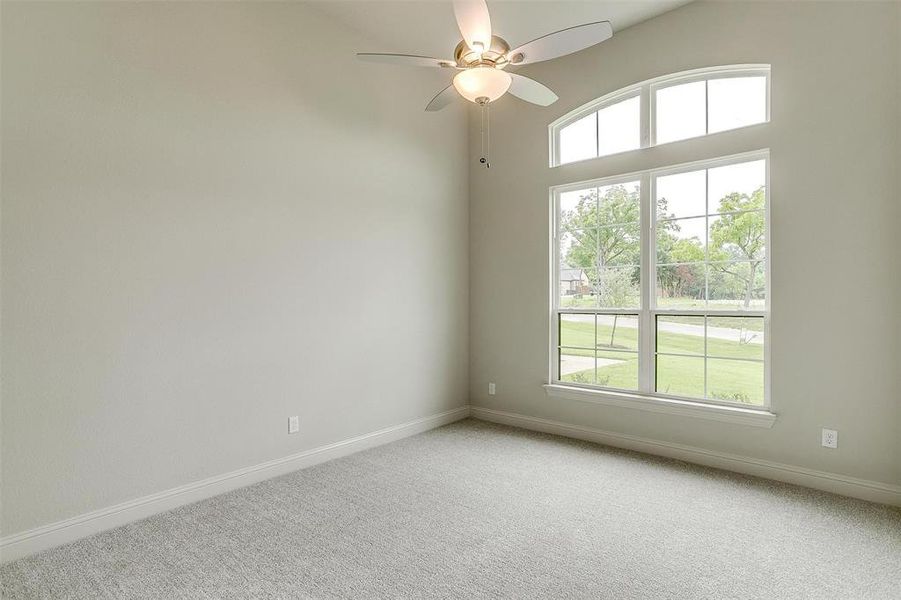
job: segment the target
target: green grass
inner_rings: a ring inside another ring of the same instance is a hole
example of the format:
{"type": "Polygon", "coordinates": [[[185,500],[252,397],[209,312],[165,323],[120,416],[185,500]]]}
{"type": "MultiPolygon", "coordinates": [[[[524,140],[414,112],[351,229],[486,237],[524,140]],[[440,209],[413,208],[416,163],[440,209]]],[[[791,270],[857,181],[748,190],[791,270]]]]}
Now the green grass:
{"type": "MultiPolygon", "coordinates": [[[[743,328],[750,331],[761,332],[764,330],[764,321],[762,317],[713,317],[709,326],[716,327],[740,329],[743,328]]],[[[690,323],[696,323],[696,317],[679,315],[680,316],[668,316],[665,318],[671,322],[690,323]]]]}
{"type": "MultiPolygon", "coordinates": [[[[597,357],[615,359],[623,362],[597,368],[597,384],[622,389],[637,389],[638,355],[622,350],[637,350],[638,332],[635,327],[624,327],[620,321],[614,335],[612,325],[598,324],[596,341],[594,323],[563,320],[560,336],[561,344],[568,347],[561,351],[566,356],[594,356],[597,347],[597,357]]],[[[742,343],[737,338],[733,340],[709,338],[707,344],[708,397],[757,404],[763,404],[763,364],[759,363],[717,359],[712,357],[763,359],[763,345],[742,343]]],[[[698,355],[687,357],[662,355],[657,359],[657,391],[674,395],[700,398],[704,396],[704,340],[701,336],[661,331],[657,338],[659,352],[698,355]]],[[[591,384],[595,383],[593,368],[563,376],[561,380],[591,384]]]]}
{"type": "MultiPolygon", "coordinates": [[[[716,317],[717,321],[714,326],[740,329],[743,325],[746,330],[763,332],[764,328],[763,318],[729,317],[716,317]]],[[[705,309],[703,300],[687,298],[657,298],[656,304],[658,308],[699,309],[705,309]]],[[[560,301],[560,308],[596,308],[595,297],[590,295],[582,295],[580,296],[561,296],[560,301]]],[[[714,305],[719,309],[742,310],[743,306],[740,302],[718,302],[714,305]]],[[[684,316],[667,317],[674,322],[683,322],[690,323],[694,317],[684,316]]],[[[754,310],[763,310],[763,304],[758,302],[750,307],[754,310]]]]}
{"type": "Polygon", "coordinates": [[[559,304],[561,308],[596,308],[596,301],[594,296],[585,294],[587,295],[583,295],[561,296],[560,299],[559,304]]]}

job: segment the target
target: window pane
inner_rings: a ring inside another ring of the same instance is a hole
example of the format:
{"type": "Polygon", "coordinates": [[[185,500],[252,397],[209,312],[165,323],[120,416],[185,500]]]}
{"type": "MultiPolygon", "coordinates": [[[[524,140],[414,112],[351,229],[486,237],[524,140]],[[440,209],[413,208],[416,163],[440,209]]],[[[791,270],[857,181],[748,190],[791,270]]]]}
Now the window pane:
{"type": "Polygon", "coordinates": [[[574,268],[564,265],[558,270],[559,278],[559,306],[562,308],[592,308],[596,306],[596,300],[591,287],[591,283],[585,270],[578,268],[574,268]]]}
{"type": "Polygon", "coordinates": [[[641,250],[640,237],[640,181],[623,183],[563,193],[559,196],[560,207],[558,249],[560,262],[558,288],[560,308],[582,307],[638,308],[640,297],[639,263],[641,250]]]}
{"type": "Polygon", "coordinates": [[[706,217],[660,221],[657,223],[656,242],[657,264],[693,262],[705,261],[706,257],[705,248],[707,234],[707,222],[706,217]]]}
{"type": "Polygon", "coordinates": [[[704,355],[705,349],[704,339],[705,333],[705,316],[661,316],[656,317],[657,330],[656,335],[656,342],[657,352],[666,353],[704,355]]]}
{"type": "Polygon", "coordinates": [[[596,345],[598,349],[633,350],[638,350],[638,315],[597,315],[597,330],[596,345]]]}
{"type": "Polygon", "coordinates": [[[766,118],[766,77],[760,76],[751,77],[733,77],[708,80],[708,100],[709,104],[708,125],[708,132],[712,133],[741,127],[752,124],[764,122],[766,118]]]}
{"type": "Polygon", "coordinates": [[[708,398],[713,399],[758,405],[762,405],[764,401],[764,366],[762,362],[752,362],[710,358],[707,363],[707,380],[708,398]]]}
{"type": "Polygon", "coordinates": [[[561,193],[559,198],[560,206],[560,215],[561,229],[564,230],[569,227],[581,229],[597,226],[593,216],[597,214],[597,189],[592,187],[587,189],[561,193]]]}
{"type": "Polygon", "coordinates": [[[560,282],[559,283],[559,304],[560,308],[590,308],[596,305],[595,299],[591,292],[588,279],[582,269],[574,269],[564,266],[559,269],[560,282]]]}
{"type": "Polygon", "coordinates": [[[635,181],[607,186],[598,188],[600,219],[602,225],[610,225],[615,223],[636,222],[640,221],[640,182],[635,181]]]}
{"type": "Polygon", "coordinates": [[[600,156],[640,148],[640,97],[636,96],[604,108],[597,113],[598,123],[598,155],[600,156]]]}
{"type": "Polygon", "coordinates": [[[629,265],[636,266],[640,265],[640,226],[638,222],[620,224],[610,227],[601,227],[596,234],[599,243],[597,257],[599,267],[610,266],[624,266],[629,265]]]}
{"type": "Polygon", "coordinates": [[[593,113],[561,129],[559,133],[560,139],[559,158],[560,164],[597,157],[597,113],[593,113]]]}
{"type": "Polygon", "coordinates": [[[560,300],[560,308],[597,308],[598,305],[596,292],[592,286],[588,271],[582,271],[583,281],[580,282],[578,291],[568,290],[566,294],[562,294],[560,300]]]}
{"type": "Polygon", "coordinates": [[[626,352],[597,352],[597,385],[622,389],[638,390],[638,354],[626,352]]]}
{"type": "Polygon", "coordinates": [[[595,265],[596,261],[598,238],[597,230],[574,230],[560,232],[560,258],[563,266],[571,268],[584,268],[595,265]]]}
{"type": "Polygon", "coordinates": [[[698,136],[706,135],[706,116],[705,81],[700,81],[658,89],[655,94],[656,116],[656,142],[660,144],[698,136]]]}
{"type": "Polygon", "coordinates": [[[568,284],[565,282],[561,282],[561,292],[559,302],[559,307],[564,309],[579,308],[595,308],[597,304],[595,296],[591,292],[586,278],[580,285],[580,290],[564,289],[568,284]]]}
{"type": "Polygon", "coordinates": [[[704,216],[707,212],[706,170],[701,170],[664,176],[656,178],[657,218],[662,219],[704,216]]]}
{"type": "Polygon", "coordinates": [[[736,263],[709,263],[708,268],[708,310],[761,310],[765,308],[766,287],[765,266],[763,261],[736,263]]]}
{"type": "Polygon", "coordinates": [[[760,317],[707,317],[707,356],[738,358],[757,360],[764,360],[764,319],[760,317]]]}
{"type": "Polygon", "coordinates": [[[565,348],[561,348],[559,355],[559,376],[561,381],[586,384],[593,384],[595,380],[595,362],[594,351],[565,348]]]}
{"type": "Polygon", "coordinates": [[[640,304],[640,276],[638,267],[609,267],[600,269],[588,269],[587,274],[591,282],[593,291],[598,299],[598,306],[604,308],[638,308],[640,304]]]}
{"type": "Polygon", "coordinates": [[[764,210],[748,212],[717,215],[709,217],[708,243],[709,247],[709,260],[714,261],[739,260],[762,260],[766,254],[766,227],[764,210]]]}
{"type": "Polygon", "coordinates": [[[591,314],[560,314],[559,345],[579,348],[594,349],[595,345],[595,315],[591,314]]]}
{"type": "Polygon", "coordinates": [[[657,267],[656,306],[660,308],[673,308],[684,309],[688,308],[699,309],[705,307],[705,266],[702,262],[692,264],[668,265],[657,267]]]}
{"type": "Polygon", "coordinates": [[[766,165],[764,160],[760,160],[709,169],[709,213],[730,212],[740,210],[764,209],[765,204],[766,165]]]}
{"type": "Polygon", "coordinates": [[[593,258],[597,252],[598,232],[595,228],[586,230],[578,229],[569,229],[560,233],[560,256],[565,264],[575,267],[594,265],[594,260],[585,262],[585,257],[593,258]]]}
{"type": "Polygon", "coordinates": [[[597,271],[595,267],[598,251],[597,230],[572,230],[562,232],[559,236],[559,256],[561,263],[558,270],[560,307],[596,307],[596,302],[594,282],[589,275],[597,271]]]}
{"type": "Polygon", "coordinates": [[[695,398],[704,398],[704,357],[686,357],[659,355],[656,358],[656,391],[665,394],[695,398]]]}

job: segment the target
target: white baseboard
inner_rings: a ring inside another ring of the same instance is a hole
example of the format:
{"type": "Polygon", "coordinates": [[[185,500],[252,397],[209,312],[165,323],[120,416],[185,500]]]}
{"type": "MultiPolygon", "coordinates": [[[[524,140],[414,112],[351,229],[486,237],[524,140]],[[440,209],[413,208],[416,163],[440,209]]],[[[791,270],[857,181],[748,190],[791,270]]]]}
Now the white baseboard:
{"type": "Polygon", "coordinates": [[[417,434],[468,417],[470,413],[468,405],[288,456],[174,488],[5,537],[0,538],[0,562],[7,562],[169,510],[267,479],[417,434]]]}
{"type": "Polygon", "coordinates": [[[478,419],[569,437],[666,457],[702,465],[765,478],[889,505],[901,506],[901,486],[850,477],[842,475],[748,457],[713,451],[685,445],[660,441],[514,413],[472,406],[471,416],[478,419]]]}

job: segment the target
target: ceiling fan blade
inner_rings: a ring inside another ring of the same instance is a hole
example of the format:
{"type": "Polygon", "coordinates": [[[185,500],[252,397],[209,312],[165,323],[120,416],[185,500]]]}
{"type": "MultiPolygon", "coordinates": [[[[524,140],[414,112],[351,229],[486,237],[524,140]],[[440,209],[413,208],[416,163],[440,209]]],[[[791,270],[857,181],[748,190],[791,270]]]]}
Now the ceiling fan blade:
{"type": "Polygon", "coordinates": [[[426,107],[425,110],[429,112],[433,112],[441,110],[453,102],[460,98],[460,96],[452,84],[451,84],[438,93],[429,103],[426,107]]]}
{"type": "Polygon", "coordinates": [[[457,66],[455,60],[444,59],[440,59],[424,56],[403,54],[383,53],[357,53],[357,58],[363,61],[406,66],[429,67],[440,67],[453,68],[457,66]]]}
{"type": "Polygon", "coordinates": [[[491,46],[492,31],[489,12],[485,0],[454,0],[453,7],[458,26],[463,38],[470,49],[475,51],[486,50],[491,46]],[[476,47],[481,43],[481,48],[476,47]]]}
{"type": "Polygon", "coordinates": [[[510,51],[507,56],[512,64],[523,65],[552,59],[579,51],[609,39],[613,36],[613,30],[609,21],[601,21],[577,26],[551,33],[533,40],[510,51]]]}
{"type": "Polygon", "coordinates": [[[510,73],[512,82],[508,91],[511,94],[531,103],[542,106],[547,106],[555,102],[559,98],[554,92],[542,84],[530,78],[514,73],[510,73]]]}

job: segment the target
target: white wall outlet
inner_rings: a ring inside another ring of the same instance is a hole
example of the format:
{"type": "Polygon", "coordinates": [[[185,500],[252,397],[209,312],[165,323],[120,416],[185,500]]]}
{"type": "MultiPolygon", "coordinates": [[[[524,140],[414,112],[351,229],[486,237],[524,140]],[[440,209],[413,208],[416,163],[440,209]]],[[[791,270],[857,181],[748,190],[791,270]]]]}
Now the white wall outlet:
{"type": "Polygon", "coordinates": [[[289,425],[288,434],[299,433],[299,416],[289,416],[289,425]]]}
{"type": "Polygon", "coordinates": [[[837,448],[838,444],[838,431],[830,429],[822,428],[822,446],[829,448],[837,448]]]}
{"type": "Polygon", "coordinates": [[[492,382],[488,384],[488,391],[489,395],[495,395],[496,393],[496,388],[495,383],[492,382]]]}

